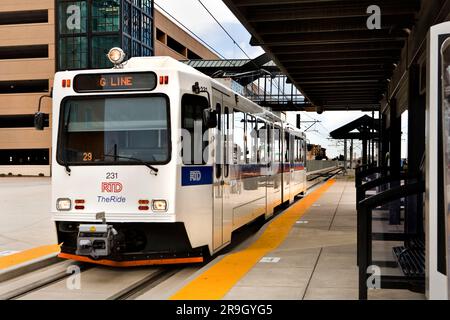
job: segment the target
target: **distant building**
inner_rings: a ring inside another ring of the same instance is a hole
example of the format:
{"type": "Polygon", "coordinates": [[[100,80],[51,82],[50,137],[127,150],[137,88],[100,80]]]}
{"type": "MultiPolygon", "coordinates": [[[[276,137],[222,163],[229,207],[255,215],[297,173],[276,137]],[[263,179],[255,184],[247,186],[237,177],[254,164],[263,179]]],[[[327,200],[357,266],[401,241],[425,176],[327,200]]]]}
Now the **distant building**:
{"type": "Polygon", "coordinates": [[[326,154],[326,148],[322,148],[321,145],[309,144],[307,146],[307,160],[327,160],[328,158],[326,154]]]}
{"type": "MultiPolygon", "coordinates": [[[[122,47],[128,56],[167,55],[180,60],[195,58],[219,59],[216,55],[184,31],[167,17],[154,9],[153,0],[109,0],[105,1],[83,0],[74,1],[62,0],[0,0],[0,170],[0,174],[50,175],[51,127],[41,131],[34,130],[32,116],[37,110],[39,97],[49,93],[52,86],[54,73],[59,70],[111,67],[105,55],[111,47],[118,46],[122,47]]],[[[51,114],[51,99],[44,98],[41,110],[51,114]]]]}

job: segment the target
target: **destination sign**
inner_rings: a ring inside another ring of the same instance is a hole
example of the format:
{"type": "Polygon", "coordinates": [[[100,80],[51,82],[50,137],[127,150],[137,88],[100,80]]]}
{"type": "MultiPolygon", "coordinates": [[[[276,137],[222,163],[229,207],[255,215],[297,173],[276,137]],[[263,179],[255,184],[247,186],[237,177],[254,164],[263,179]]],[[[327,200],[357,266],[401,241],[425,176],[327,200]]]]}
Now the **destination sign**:
{"type": "Polygon", "coordinates": [[[80,74],[74,77],[74,90],[77,92],[90,92],[113,91],[152,91],[156,86],[156,74],[152,72],[136,72],[134,73],[114,73],[92,74],[80,74]]]}

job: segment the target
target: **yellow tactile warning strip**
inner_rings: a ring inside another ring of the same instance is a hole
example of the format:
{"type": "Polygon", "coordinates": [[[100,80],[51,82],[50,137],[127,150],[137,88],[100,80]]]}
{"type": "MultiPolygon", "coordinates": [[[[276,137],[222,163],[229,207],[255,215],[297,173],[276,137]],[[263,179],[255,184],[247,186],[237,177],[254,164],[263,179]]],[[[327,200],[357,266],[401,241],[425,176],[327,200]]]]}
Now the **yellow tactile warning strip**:
{"type": "Polygon", "coordinates": [[[60,246],[56,244],[54,245],[47,245],[34,248],[22,251],[8,256],[0,257],[0,270],[10,268],[10,267],[24,263],[41,257],[60,252],[60,246]]]}
{"type": "Polygon", "coordinates": [[[223,298],[228,291],[265,255],[279,246],[284,240],[297,220],[322,196],[335,181],[333,179],[328,181],[323,185],[289,208],[280,216],[269,224],[269,225],[259,238],[254,243],[244,250],[229,255],[225,257],[216,264],[194,279],[170,298],[172,300],[217,300],[223,298]]]}

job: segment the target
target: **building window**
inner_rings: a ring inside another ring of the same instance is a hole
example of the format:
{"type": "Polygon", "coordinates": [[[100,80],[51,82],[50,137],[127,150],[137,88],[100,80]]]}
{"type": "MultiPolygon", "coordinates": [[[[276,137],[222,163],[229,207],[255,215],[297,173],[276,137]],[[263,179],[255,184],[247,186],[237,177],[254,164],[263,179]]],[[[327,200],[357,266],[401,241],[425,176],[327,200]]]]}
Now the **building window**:
{"type": "Polygon", "coordinates": [[[88,68],[88,44],[87,37],[71,37],[61,38],[59,42],[59,70],[72,69],[79,69],[88,68]]]}
{"type": "Polygon", "coordinates": [[[94,1],[92,4],[92,32],[114,32],[119,31],[120,13],[120,0],[111,0],[109,1],[94,1]]]}
{"type": "Polygon", "coordinates": [[[48,10],[30,10],[28,11],[14,11],[0,12],[0,25],[20,24],[41,23],[48,23],[48,10]]]}
{"type": "Polygon", "coordinates": [[[153,0],[80,0],[76,1],[64,0],[57,0],[58,6],[58,56],[58,70],[82,69],[91,68],[102,68],[110,66],[106,54],[113,46],[122,46],[128,58],[145,55],[149,56],[153,55],[153,0]]]}
{"type": "Polygon", "coordinates": [[[22,93],[45,92],[49,92],[49,83],[48,79],[41,79],[37,80],[20,80],[4,81],[0,81],[0,94],[22,93]]]}
{"type": "Polygon", "coordinates": [[[48,45],[26,45],[22,46],[8,46],[0,47],[0,59],[18,59],[41,58],[48,58],[48,45]]]}
{"type": "Polygon", "coordinates": [[[152,50],[150,48],[143,46],[142,49],[142,56],[151,56],[152,54],[152,50]]]}
{"type": "Polygon", "coordinates": [[[125,35],[123,35],[123,37],[122,48],[127,55],[126,59],[127,58],[129,58],[131,53],[131,38],[129,36],[125,35]]]}
{"type": "Polygon", "coordinates": [[[151,16],[153,15],[152,0],[142,0],[142,8],[143,12],[151,16]]]}
{"type": "Polygon", "coordinates": [[[152,25],[150,17],[146,16],[147,15],[142,15],[142,26],[143,44],[148,45],[146,46],[151,46],[152,40],[152,25]]]}
{"type": "Polygon", "coordinates": [[[131,55],[132,57],[141,56],[141,45],[140,43],[136,41],[132,41],[132,55],[131,55]]]}
{"type": "Polygon", "coordinates": [[[131,31],[132,29],[132,34],[131,34],[134,39],[141,40],[141,35],[140,33],[141,29],[141,25],[140,20],[141,16],[140,11],[136,8],[133,7],[132,10],[132,26],[131,31]]]}
{"type": "Polygon", "coordinates": [[[131,4],[126,1],[124,1],[123,4],[123,19],[122,26],[123,32],[129,35],[131,34],[131,28],[130,30],[131,20],[131,4]]]}
{"type": "Polygon", "coordinates": [[[0,165],[49,165],[49,160],[50,154],[49,149],[4,149],[0,151],[0,165]]]}
{"type": "Polygon", "coordinates": [[[105,68],[111,66],[111,64],[106,58],[108,52],[112,47],[116,47],[120,46],[120,39],[118,35],[114,35],[110,36],[92,36],[92,67],[95,68],[105,68]]]}
{"type": "Polygon", "coordinates": [[[161,42],[165,44],[166,44],[166,34],[162,31],[160,29],[156,29],[156,39],[161,42]]]}

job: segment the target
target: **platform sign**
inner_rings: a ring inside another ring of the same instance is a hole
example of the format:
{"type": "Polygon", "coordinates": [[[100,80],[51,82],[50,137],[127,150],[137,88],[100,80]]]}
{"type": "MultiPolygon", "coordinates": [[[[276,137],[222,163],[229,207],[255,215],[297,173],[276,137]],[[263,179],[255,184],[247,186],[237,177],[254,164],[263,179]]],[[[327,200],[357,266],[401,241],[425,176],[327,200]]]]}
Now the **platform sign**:
{"type": "Polygon", "coordinates": [[[427,80],[427,104],[426,161],[426,186],[427,194],[425,198],[426,224],[426,240],[427,278],[426,291],[428,299],[450,299],[449,269],[450,261],[450,220],[449,216],[450,194],[450,59],[450,21],[432,27],[429,34],[427,56],[428,62],[427,67],[428,71],[427,80]]]}
{"type": "Polygon", "coordinates": [[[450,202],[450,28],[448,32],[439,36],[440,55],[439,64],[439,78],[440,84],[438,88],[439,92],[438,100],[442,107],[442,119],[443,135],[442,139],[444,151],[443,155],[444,159],[443,163],[444,167],[444,177],[445,181],[444,186],[444,197],[445,197],[443,214],[438,219],[438,229],[441,222],[443,225],[438,235],[438,248],[444,255],[442,259],[438,259],[438,266],[444,271],[447,276],[448,283],[447,290],[448,297],[450,300],[450,281],[449,277],[450,273],[450,212],[449,208],[450,202]]]}

